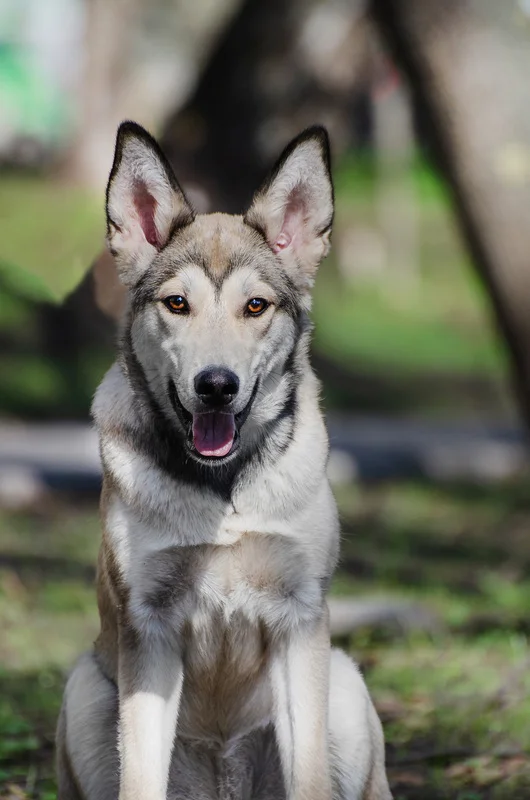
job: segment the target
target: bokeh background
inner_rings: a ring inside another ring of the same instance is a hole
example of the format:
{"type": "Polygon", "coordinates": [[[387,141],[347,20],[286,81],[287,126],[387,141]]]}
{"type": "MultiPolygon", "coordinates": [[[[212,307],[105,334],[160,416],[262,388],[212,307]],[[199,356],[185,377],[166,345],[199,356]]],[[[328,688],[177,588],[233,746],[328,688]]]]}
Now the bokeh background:
{"type": "Polygon", "coordinates": [[[103,256],[103,197],[118,122],[132,117],[156,133],[198,209],[242,212],[267,169],[289,138],[316,121],[328,126],[333,144],[337,207],[333,253],[320,270],[314,301],[314,363],[323,383],[322,395],[331,433],[330,473],[343,516],[343,555],[332,592],[344,605],[340,642],[358,658],[385,725],[390,780],[396,799],[530,798],[529,608],[530,604],[530,501],[527,439],[530,411],[530,2],[523,0],[141,0],[0,0],[0,798],[53,798],[53,731],[66,671],[97,634],[94,570],[99,534],[97,499],[100,478],[96,439],[89,422],[90,397],[112,359],[117,299],[112,260],[103,256]]]}

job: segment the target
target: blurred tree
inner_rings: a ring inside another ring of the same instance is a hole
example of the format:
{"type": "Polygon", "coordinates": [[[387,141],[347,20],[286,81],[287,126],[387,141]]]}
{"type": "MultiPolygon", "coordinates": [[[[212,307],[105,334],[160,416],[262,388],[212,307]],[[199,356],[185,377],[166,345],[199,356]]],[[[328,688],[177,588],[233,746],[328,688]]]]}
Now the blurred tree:
{"type": "Polygon", "coordinates": [[[380,38],[375,30],[372,37],[375,54],[375,76],[373,82],[372,97],[374,120],[374,150],[377,167],[376,198],[378,224],[386,249],[387,270],[399,276],[402,289],[408,292],[416,290],[418,286],[420,259],[420,236],[416,194],[412,178],[412,167],[416,152],[416,144],[414,126],[414,111],[408,89],[382,45],[380,38]]]}
{"type": "Polygon", "coordinates": [[[142,0],[85,0],[85,39],[83,72],[78,95],[79,118],[78,130],[65,165],[65,170],[68,176],[86,186],[97,189],[105,182],[108,170],[107,160],[101,158],[101,151],[107,152],[109,142],[114,142],[116,128],[123,116],[123,84],[130,65],[131,40],[134,29],[134,20],[142,0]]]}
{"type": "Polygon", "coordinates": [[[513,369],[514,382],[523,417],[530,427],[530,111],[530,25],[522,4],[496,2],[492,0],[371,0],[371,10],[386,43],[409,80],[429,136],[433,153],[452,190],[458,217],[477,269],[489,292],[499,329],[508,347],[513,369]]]}
{"type": "Polygon", "coordinates": [[[305,127],[320,121],[330,129],[335,150],[342,150],[366,130],[369,105],[365,87],[370,51],[363,1],[355,0],[347,3],[340,0],[245,0],[218,40],[189,101],[169,118],[162,137],[162,144],[182,181],[205,191],[204,205],[232,212],[240,212],[263,177],[264,171],[287,141],[305,127]]]}
{"type": "MultiPolygon", "coordinates": [[[[530,426],[530,278],[525,269],[530,250],[525,216],[530,205],[530,114],[528,25],[521,8],[486,0],[369,0],[372,17],[411,85],[415,102],[426,124],[434,155],[452,187],[458,216],[478,270],[489,291],[500,330],[510,351],[518,398],[525,419],[530,426]]],[[[220,35],[187,103],[169,116],[161,141],[183,183],[202,190],[203,207],[242,211],[268,163],[287,139],[305,126],[319,120],[330,127],[336,151],[372,132],[370,100],[365,89],[373,66],[368,19],[364,2],[345,3],[340,0],[244,0],[220,35]]]]}
{"type": "MultiPolygon", "coordinates": [[[[329,127],[336,153],[355,142],[362,144],[371,133],[370,100],[366,87],[373,54],[363,0],[347,3],[337,0],[245,0],[221,32],[188,101],[169,115],[160,140],[181,181],[199,210],[219,209],[230,212],[241,212],[263,178],[264,173],[287,141],[305,127],[320,122],[329,127]]],[[[117,301],[106,312],[113,316],[120,314],[120,292],[111,259],[104,252],[92,269],[96,287],[104,286],[98,297],[110,291],[117,301]]],[[[77,291],[87,291],[92,284],[85,281],[77,291]]]]}
{"type": "MultiPolygon", "coordinates": [[[[211,207],[241,212],[268,167],[286,141],[304,127],[319,121],[330,127],[336,148],[344,148],[369,127],[367,120],[369,101],[364,87],[370,54],[363,0],[347,4],[340,0],[269,0],[243,0],[232,15],[233,1],[229,0],[225,15],[217,13],[220,28],[193,93],[183,109],[170,115],[161,140],[182,182],[199,190],[194,198],[198,207],[206,195],[211,207]]],[[[146,111],[138,75],[143,62],[137,43],[147,23],[149,9],[142,0],[86,0],[85,52],[86,62],[78,98],[81,118],[77,137],[63,170],[70,178],[101,191],[107,174],[117,123],[138,108],[145,109],[138,117],[152,128],[151,111],[146,111]],[[129,102],[134,87],[135,102],[129,102]]],[[[99,309],[112,318],[119,313],[124,289],[118,284],[112,260],[105,251],[61,308],[44,307],[41,321],[46,334],[41,343],[51,361],[68,364],[68,383],[81,385],[86,368],[80,355],[99,344],[101,352],[110,351],[111,329],[99,309]]],[[[158,25],[170,7],[166,0],[155,0],[153,13],[158,25]]],[[[183,106],[179,89],[170,97],[177,108],[183,106]]],[[[80,413],[78,402],[61,413],[80,413]]],[[[204,46],[209,37],[203,31],[198,38],[204,46]]],[[[181,5],[170,13],[180,19],[181,5]]],[[[168,96],[167,81],[159,92],[168,96]]],[[[197,27],[187,21],[195,36],[197,27]]],[[[158,30],[154,40],[163,38],[158,30]]]]}
{"type": "Polygon", "coordinates": [[[84,19],[83,67],[76,97],[78,128],[65,168],[66,175],[100,194],[105,185],[112,157],[117,126],[125,118],[137,119],[150,129],[157,130],[171,109],[183,103],[202,60],[201,54],[209,52],[215,40],[239,4],[240,0],[136,0],[82,0],[84,19]]]}

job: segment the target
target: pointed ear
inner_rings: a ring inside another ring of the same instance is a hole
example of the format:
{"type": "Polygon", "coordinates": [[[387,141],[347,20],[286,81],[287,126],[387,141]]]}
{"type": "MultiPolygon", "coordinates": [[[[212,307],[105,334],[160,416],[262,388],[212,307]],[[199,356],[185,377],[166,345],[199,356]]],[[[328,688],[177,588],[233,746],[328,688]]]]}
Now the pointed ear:
{"type": "Polygon", "coordinates": [[[287,146],[264,184],[255,195],[249,210],[245,216],[245,221],[263,234],[272,250],[279,256],[286,265],[298,270],[302,286],[306,290],[311,287],[318,265],[330,250],[330,239],[333,216],[333,189],[330,168],[329,138],[323,127],[313,127],[303,132],[287,146]]]}
{"type": "Polygon", "coordinates": [[[177,181],[169,164],[155,140],[140,126],[132,122],[123,122],[118,129],[114,161],[107,188],[107,240],[109,248],[115,258],[120,278],[125,285],[133,285],[145,271],[158,251],[164,248],[175,228],[191,223],[194,217],[193,211],[177,181]]]}

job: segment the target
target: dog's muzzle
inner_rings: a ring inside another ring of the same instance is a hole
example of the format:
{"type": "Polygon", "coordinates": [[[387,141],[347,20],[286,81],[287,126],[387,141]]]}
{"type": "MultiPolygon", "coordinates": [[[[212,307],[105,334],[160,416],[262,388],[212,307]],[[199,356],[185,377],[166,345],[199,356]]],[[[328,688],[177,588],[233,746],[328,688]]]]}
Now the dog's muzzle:
{"type": "Polygon", "coordinates": [[[240,431],[248,417],[257,393],[259,380],[255,384],[247,405],[239,412],[235,414],[226,407],[211,409],[191,414],[183,405],[178,394],[174,381],[169,379],[169,394],[172,405],[179,420],[186,433],[186,445],[191,454],[196,458],[207,463],[219,463],[232,456],[238,450],[240,439],[240,431]]]}

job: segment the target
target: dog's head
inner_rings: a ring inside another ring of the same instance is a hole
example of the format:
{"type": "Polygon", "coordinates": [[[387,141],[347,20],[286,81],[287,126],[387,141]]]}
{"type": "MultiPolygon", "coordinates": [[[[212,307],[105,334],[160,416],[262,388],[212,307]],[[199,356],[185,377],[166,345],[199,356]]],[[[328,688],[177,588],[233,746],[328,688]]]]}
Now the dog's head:
{"type": "Polygon", "coordinates": [[[250,434],[281,413],[292,390],[292,362],[310,303],[310,292],[317,267],[329,250],[333,208],[328,138],[324,128],[311,128],[300,135],[285,150],[243,217],[220,214],[195,215],[157,143],[139,126],[128,121],[119,127],[114,161],[107,190],[108,243],[123,283],[129,288],[128,341],[153,396],[183,433],[191,456],[204,463],[219,464],[231,459],[241,442],[243,425],[250,434]]]}

